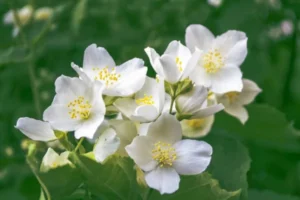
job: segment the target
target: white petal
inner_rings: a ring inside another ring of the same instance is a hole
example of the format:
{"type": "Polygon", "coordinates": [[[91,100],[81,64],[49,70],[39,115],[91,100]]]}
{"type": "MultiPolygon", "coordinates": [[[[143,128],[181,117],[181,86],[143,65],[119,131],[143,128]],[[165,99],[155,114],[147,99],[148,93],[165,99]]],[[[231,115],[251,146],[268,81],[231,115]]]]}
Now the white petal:
{"type": "Polygon", "coordinates": [[[59,156],[59,154],[55,152],[52,148],[48,148],[48,149],[42,160],[42,165],[44,165],[46,167],[50,167],[58,160],[59,156]]]}
{"type": "Polygon", "coordinates": [[[147,135],[149,127],[152,122],[148,123],[143,123],[137,124],[138,131],[138,135],[145,136],[147,135]]]}
{"type": "Polygon", "coordinates": [[[187,47],[193,52],[195,51],[195,47],[199,48],[201,50],[207,50],[211,45],[214,39],[214,35],[205,27],[201,25],[191,25],[187,27],[185,37],[187,47]]]}
{"type": "Polygon", "coordinates": [[[186,139],[187,140],[182,140],[173,145],[176,150],[177,156],[177,158],[173,164],[174,169],[180,174],[185,175],[194,175],[202,173],[208,166],[210,164],[212,152],[212,148],[208,143],[201,141],[194,140],[190,140],[186,139]]]}
{"type": "Polygon", "coordinates": [[[135,98],[136,99],[144,98],[144,95],[151,96],[153,97],[154,105],[160,113],[162,110],[165,98],[164,80],[158,80],[158,81],[152,78],[146,77],[146,80],[144,85],[141,90],[136,93],[135,98]]]}
{"type": "Polygon", "coordinates": [[[9,11],[4,15],[3,22],[5,24],[13,24],[14,22],[14,18],[13,13],[11,10],[9,11]]]}
{"type": "Polygon", "coordinates": [[[248,113],[246,109],[244,107],[240,106],[236,106],[232,105],[232,106],[227,107],[223,110],[227,113],[235,117],[240,120],[242,124],[246,124],[245,123],[248,119],[248,113]]]}
{"type": "Polygon", "coordinates": [[[231,30],[224,33],[216,38],[213,44],[213,48],[215,48],[219,50],[222,54],[226,56],[232,49],[233,47],[241,41],[246,40],[247,43],[247,38],[245,33],[240,31],[231,30]]]}
{"type": "Polygon", "coordinates": [[[71,119],[68,112],[69,112],[69,110],[66,105],[52,105],[46,109],[43,114],[43,119],[44,121],[48,121],[54,129],[64,131],[73,131],[77,129],[80,125],[80,120],[75,119],[71,119]]]}
{"type": "Polygon", "coordinates": [[[79,66],[72,62],[71,65],[71,66],[77,73],[81,79],[87,82],[90,82],[91,80],[90,78],[79,66]]]}
{"type": "Polygon", "coordinates": [[[211,76],[212,80],[212,82],[211,91],[217,93],[224,93],[232,91],[236,91],[239,92],[241,91],[243,87],[242,78],[242,74],[241,70],[237,67],[229,66],[224,66],[217,72],[211,76]]]}
{"type": "Polygon", "coordinates": [[[19,118],[15,127],[28,137],[33,140],[40,141],[48,141],[56,139],[56,137],[53,130],[48,122],[44,122],[39,120],[32,119],[32,118],[25,117],[23,118],[19,118]]]}
{"type": "Polygon", "coordinates": [[[138,106],[134,100],[130,98],[121,98],[117,99],[114,103],[114,106],[128,118],[130,118],[133,114],[137,107],[138,106]]]}
{"type": "Polygon", "coordinates": [[[78,139],[82,137],[88,138],[89,139],[93,139],[94,136],[97,130],[103,121],[104,119],[104,115],[102,114],[93,114],[95,115],[91,115],[88,119],[81,122],[79,126],[75,131],[75,138],[78,139]]]}
{"type": "Polygon", "coordinates": [[[176,100],[176,106],[179,110],[180,113],[185,114],[190,114],[194,113],[197,109],[200,109],[203,103],[207,98],[207,95],[208,93],[206,88],[202,86],[195,86],[192,90],[187,93],[184,94],[179,96],[176,100]]]}
{"type": "MultiPolygon", "coordinates": [[[[116,92],[114,93],[111,92],[111,96],[129,96],[140,90],[144,84],[146,76],[147,70],[146,66],[142,68],[138,69],[137,70],[133,72],[129,72],[128,74],[124,74],[123,78],[121,78],[118,82],[112,89],[112,90],[116,92]]],[[[108,91],[107,93],[106,91],[107,95],[109,95],[108,91]]]]}
{"type": "Polygon", "coordinates": [[[169,55],[163,55],[160,59],[160,61],[163,67],[164,76],[165,80],[172,84],[178,82],[180,78],[181,74],[181,73],[175,61],[175,57],[173,57],[169,55]]]}
{"type": "Polygon", "coordinates": [[[153,145],[151,141],[145,136],[139,136],[135,137],[131,144],[125,147],[126,150],[128,154],[134,161],[139,167],[145,171],[150,171],[154,169],[157,165],[157,163],[152,157],[152,153],[153,145]]]}
{"type": "Polygon", "coordinates": [[[71,163],[68,159],[68,157],[70,152],[68,151],[64,151],[66,152],[61,153],[59,157],[59,165],[62,166],[69,164],[71,164],[71,163]]]}
{"type": "Polygon", "coordinates": [[[153,48],[148,47],[144,49],[146,50],[145,51],[149,58],[151,64],[153,68],[159,76],[164,77],[164,73],[162,67],[162,66],[159,60],[160,56],[159,55],[153,48]]]}
{"type": "Polygon", "coordinates": [[[182,136],[182,131],[180,123],[177,120],[174,116],[167,113],[163,113],[158,119],[149,126],[147,137],[150,137],[154,142],[159,141],[171,144],[173,144],[178,141],[181,140],[182,136]]]}
{"type": "Polygon", "coordinates": [[[214,115],[212,115],[210,116],[205,118],[199,119],[184,120],[180,122],[183,130],[183,135],[187,137],[194,138],[203,137],[207,135],[210,131],[212,127],[214,120],[214,115]]]}
{"type": "Polygon", "coordinates": [[[178,190],[179,186],[180,178],[177,172],[172,168],[165,168],[157,167],[156,169],[152,171],[145,174],[145,178],[146,182],[150,188],[153,188],[159,191],[161,195],[164,194],[169,194],[173,193],[178,190]]]}
{"type": "Polygon", "coordinates": [[[247,47],[247,38],[244,39],[236,43],[227,54],[225,57],[225,62],[229,64],[233,64],[239,66],[243,63],[246,57],[248,52],[247,47]]]}
{"type": "Polygon", "coordinates": [[[117,135],[120,139],[120,145],[118,150],[118,154],[119,154],[122,156],[127,156],[127,152],[125,151],[125,147],[130,144],[137,135],[137,132],[135,124],[131,121],[125,120],[110,120],[109,122],[112,128],[116,131],[117,135]]]}
{"type": "Polygon", "coordinates": [[[86,96],[83,94],[85,94],[87,87],[88,83],[78,78],[73,78],[62,75],[63,76],[58,77],[55,82],[55,90],[57,94],[58,94],[56,100],[58,101],[55,103],[59,103],[63,104],[67,103],[72,100],[73,100],[79,96],[86,96]]]}
{"type": "Polygon", "coordinates": [[[134,116],[141,117],[145,119],[146,120],[141,122],[148,122],[153,121],[158,117],[159,113],[156,107],[152,105],[141,105],[143,106],[138,106],[136,110],[135,111],[134,116]]]}
{"type": "Polygon", "coordinates": [[[219,104],[215,105],[209,106],[205,108],[203,108],[199,110],[193,114],[192,119],[196,119],[203,118],[210,116],[224,109],[224,108],[223,104],[219,104]]]}
{"type": "Polygon", "coordinates": [[[101,163],[108,157],[113,154],[118,150],[120,143],[120,139],[118,138],[116,133],[114,129],[110,128],[106,130],[105,130],[96,143],[93,150],[95,157],[96,161],[101,163]]]}
{"type": "Polygon", "coordinates": [[[242,92],[238,95],[237,100],[240,105],[247,105],[254,101],[255,97],[262,91],[255,82],[252,81],[247,79],[243,79],[243,87],[242,92]]]}
{"type": "Polygon", "coordinates": [[[189,75],[190,79],[197,85],[199,85],[204,86],[208,88],[211,87],[212,81],[211,82],[211,77],[205,70],[203,66],[197,65],[194,69],[189,75]]]}
{"type": "Polygon", "coordinates": [[[108,52],[104,48],[100,47],[97,48],[96,44],[92,44],[86,48],[84,54],[83,69],[91,69],[96,67],[101,68],[108,67],[110,68],[115,67],[115,63],[114,61],[108,52]]]}
{"type": "Polygon", "coordinates": [[[175,57],[179,56],[182,59],[188,58],[188,60],[191,56],[191,53],[189,49],[185,46],[180,43],[180,41],[173,41],[171,42],[170,42],[167,48],[164,53],[164,55],[171,55],[169,56],[177,58],[175,57]]]}
{"type": "Polygon", "coordinates": [[[198,49],[196,49],[194,53],[192,55],[188,62],[186,67],[184,68],[181,76],[181,80],[182,80],[188,77],[194,69],[196,67],[197,67],[199,59],[202,54],[204,52],[198,49]]]}

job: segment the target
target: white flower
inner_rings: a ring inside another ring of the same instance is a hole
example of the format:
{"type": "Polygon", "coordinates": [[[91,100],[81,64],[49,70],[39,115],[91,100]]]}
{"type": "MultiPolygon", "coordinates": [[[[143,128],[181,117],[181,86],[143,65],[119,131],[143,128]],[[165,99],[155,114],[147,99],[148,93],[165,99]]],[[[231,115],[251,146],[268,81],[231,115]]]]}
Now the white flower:
{"type": "Polygon", "coordinates": [[[243,84],[244,86],[242,91],[240,92],[229,92],[222,95],[217,95],[217,100],[218,102],[223,104],[225,107],[224,111],[233,116],[237,118],[244,124],[248,119],[248,113],[244,106],[250,104],[255,98],[262,90],[258,87],[256,83],[252,81],[247,79],[243,79],[243,84]]]}
{"type": "Polygon", "coordinates": [[[207,135],[210,131],[212,127],[214,120],[214,115],[211,115],[211,116],[204,118],[199,119],[183,120],[180,122],[183,130],[183,135],[187,137],[194,138],[203,137],[207,135]]]}
{"type": "Polygon", "coordinates": [[[218,7],[222,4],[223,0],[208,0],[208,3],[213,6],[216,7],[218,7]]]}
{"type": "Polygon", "coordinates": [[[143,171],[145,171],[145,180],[149,187],[159,190],[161,194],[175,192],[179,187],[180,178],[179,174],[186,175],[193,175],[201,173],[206,169],[210,162],[212,153],[212,147],[208,144],[206,142],[193,140],[181,140],[182,136],[182,132],[180,124],[174,116],[173,116],[166,113],[162,115],[154,122],[150,126],[146,136],[139,136],[135,137],[132,143],[125,148],[128,154],[143,171]]]}
{"type": "MultiPolygon", "coordinates": [[[[25,6],[19,10],[17,10],[17,14],[20,20],[20,24],[21,26],[25,26],[29,21],[33,13],[33,9],[30,5],[26,5],[28,6],[25,6]]],[[[19,32],[19,28],[14,17],[13,12],[14,11],[10,10],[4,15],[4,19],[3,20],[4,24],[12,24],[14,25],[13,36],[15,37],[17,36],[19,32]]]]}
{"type": "Polygon", "coordinates": [[[145,50],[149,58],[151,64],[157,74],[168,82],[173,84],[188,77],[190,73],[196,65],[201,53],[200,51],[196,51],[192,54],[189,49],[178,41],[172,41],[168,46],[163,55],[161,57],[153,48],[147,47],[145,50]]]}
{"type": "Polygon", "coordinates": [[[56,139],[56,137],[53,130],[48,122],[41,121],[26,117],[22,117],[24,118],[19,118],[15,127],[15,128],[19,129],[22,133],[31,139],[37,141],[45,141],[43,142],[54,140],[56,139]]]}
{"type": "Polygon", "coordinates": [[[193,72],[188,76],[198,85],[202,85],[209,88],[216,93],[223,93],[231,91],[241,91],[243,86],[242,81],[242,74],[239,67],[243,62],[247,54],[247,38],[245,33],[237,31],[229,31],[215,38],[213,34],[205,27],[201,25],[190,25],[186,30],[186,43],[189,49],[193,51],[197,48],[204,51],[198,62],[198,66],[195,67],[193,72]]]}
{"type": "Polygon", "coordinates": [[[109,120],[110,128],[106,129],[100,136],[95,145],[93,150],[95,157],[96,161],[103,163],[109,156],[114,154],[116,153],[121,156],[127,156],[127,152],[125,150],[125,146],[129,145],[132,142],[133,138],[137,136],[137,131],[134,123],[130,121],[126,120],[109,120]]]}
{"type": "Polygon", "coordinates": [[[156,80],[152,78],[147,77],[144,85],[141,90],[137,92],[134,99],[130,98],[121,98],[115,101],[114,106],[124,114],[125,116],[134,121],[145,122],[150,122],[155,120],[159,116],[162,111],[164,105],[165,97],[164,82],[162,79],[156,80]]]}
{"type": "Polygon", "coordinates": [[[92,139],[97,129],[102,122],[104,118],[105,112],[105,106],[102,97],[102,86],[99,84],[92,84],[88,82],[81,80],[78,78],[73,78],[62,76],[56,80],[55,84],[56,96],[55,96],[51,106],[46,109],[43,115],[43,119],[49,122],[54,129],[64,131],[75,131],[75,138],[85,137],[91,139],[92,139]]]}
{"type": "Polygon", "coordinates": [[[104,87],[103,94],[110,96],[127,96],[131,95],[140,90],[144,83],[146,75],[147,69],[144,65],[143,60],[136,58],[130,60],[117,67],[114,61],[107,51],[104,48],[100,47],[97,48],[96,44],[92,44],[85,49],[84,55],[83,68],[79,68],[78,66],[73,63],[72,64],[73,69],[77,72],[82,79],[88,79],[94,81],[103,83],[104,87]]]}
{"type": "Polygon", "coordinates": [[[42,172],[46,172],[51,169],[55,169],[55,168],[64,166],[65,165],[71,164],[72,163],[68,160],[69,152],[67,151],[60,154],[60,155],[53,150],[52,148],[48,148],[48,149],[42,160],[41,169],[42,172]]]}
{"type": "Polygon", "coordinates": [[[44,21],[50,18],[53,14],[53,9],[49,7],[41,7],[43,8],[39,8],[35,11],[34,15],[34,19],[38,21],[44,21]]]}
{"type": "Polygon", "coordinates": [[[182,95],[179,95],[176,100],[176,107],[178,114],[179,118],[181,117],[189,119],[195,119],[204,118],[212,115],[224,109],[224,106],[221,104],[212,105],[208,105],[207,96],[208,98],[208,93],[206,88],[202,86],[194,86],[194,88],[190,91],[189,92],[182,95]]]}

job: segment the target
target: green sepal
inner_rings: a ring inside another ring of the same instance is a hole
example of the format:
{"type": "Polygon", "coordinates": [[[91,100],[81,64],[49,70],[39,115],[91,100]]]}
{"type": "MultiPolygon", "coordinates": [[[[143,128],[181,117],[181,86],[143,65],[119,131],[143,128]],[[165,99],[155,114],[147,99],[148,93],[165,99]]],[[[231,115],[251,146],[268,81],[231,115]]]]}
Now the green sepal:
{"type": "Polygon", "coordinates": [[[192,115],[190,114],[180,114],[178,111],[176,114],[176,117],[179,121],[191,119],[192,115]]]}
{"type": "Polygon", "coordinates": [[[114,105],[113,104],[119,97],[112,96],[108,96],[104,95],[103,98],[106,108],[108,106],[114,105]]]}
{"type": "Polygon", "coordinates": [[[176,97],[182,94],[189,92],[193,87],[192,81],[189,79],[188,78],[184,79],[185,80],[179,82],[177,85],[176,91],[175,93],[175,97],[176,97]]]}
{"type": "Polygon", "coordinates": [[[74,145],[68,140],[67,133],[62,131],[55,130],[55,132],[54,130],[55,135],[59,141],[66,149],[66,150],[70,151],[74,149],[74,145]]]}

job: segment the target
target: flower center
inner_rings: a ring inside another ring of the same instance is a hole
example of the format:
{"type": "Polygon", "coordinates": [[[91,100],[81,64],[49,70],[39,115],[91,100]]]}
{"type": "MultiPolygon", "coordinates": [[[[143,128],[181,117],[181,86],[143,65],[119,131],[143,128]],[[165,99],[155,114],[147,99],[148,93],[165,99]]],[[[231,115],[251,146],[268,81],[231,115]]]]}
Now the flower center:
{"type": "Polygon", "coordinates": [[[69,102],[70,103],[66,106],[72,110],[69,111],[69,115],[71,119],[79,119],[77,118],[83,119],[87,119],[89,117],[92,105],[86,100],[85,102],[85,98],[83,96],[79,96],[78,98],[73,101],[69,102]]]}
{"type": "Polygon", "coordinates": [[[186,124],[190,127],[195,128],[200,128],[204,125],[205,121],[205,119],[194,119],[192,120],[186,120],[186,124]]]}
{"type": "Polygon", "coordinates": [[[97,74],[94,78],[95,80],[99,80],[104,82],[106,86],[107,87],[112,85],[118,81],[121,76],[120,74],[116,73],[115,67],[114,69],[113,67],[111,71],[109,71],[108,67],[107,67],[100,69],[96,67],[92,70],[97,72],[97,74]]]}
{"type": "Polygon", "coordinates": [[[176,160],[177,156],[175,149],[175,148],[172,147],[171,144],[159,141],[154,144],[154,147],[152,151],[152,158],[156,161],[158,162],[160,167],[169,166],[169,167],[172,166],[174,161],[176,160]]]}
{"type": "Polygon", "coordinates": [[[207,73],[215,73],[220,70],[220,68],[224,66],[224,60],[221,54],[218,50],[215,49],[210,51],[205,54],[204,53],[203,60],[204,64],[203,65],[207,73]]]}
{"type": "Polygon", "coordinates": [[[237,92],[229,92],[225,94],[228,99],[230,104],[236,101],[236,100],[239,95],[239,93],[237,92]]]}
{"type": "Polygon", "coordinates": [[[176,57],[175,61],[178,68],[181,73],[183,70],[182,64],[182,60],[178,57],[176,57]]]}
{"type": "Polygon", "coordinates": [[[137,99],[136,102],[138,105],[154,105],[155,101],[154,103],[153,97],[154,96],[150,95],[149,96],[145,94],[144,93],[144,97],[142,98],[137,99]]]}

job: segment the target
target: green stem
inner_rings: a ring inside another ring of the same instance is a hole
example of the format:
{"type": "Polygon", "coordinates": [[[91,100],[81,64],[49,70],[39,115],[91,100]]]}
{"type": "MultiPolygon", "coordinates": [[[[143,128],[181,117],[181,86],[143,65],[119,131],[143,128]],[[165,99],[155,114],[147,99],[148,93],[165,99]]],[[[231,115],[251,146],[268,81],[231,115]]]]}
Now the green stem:
{"type": "Polygon", "coordinates": [[[172,114],[172,109],[175,101],[175,97],[171,97],[171,102],[169,112],[169,114],[172,114]]]}
{"type": "Polygon", "coordinates": [[[79,141],[77,145],[74,150],[74,153],[76,153],[79,149],[81,145],[84,140],[84,137],[82,137],[79,141]]]}
{"type": "Polygon", "coordinates": [[[295,72],[296,67],[297,51],[298,51],[297,46],[297,38],[298,22],[297,17],[295,13],[293,13],[294,15],[293,26],[294,24],[294,32],[292,37],[292,41],[290,61],[283,88],[283,98],[281,106],[282,108],[286,107],[290,100],[291,96],[291,84],[293,79],[293,75],[295,72]]]}
{"type": "Polygon", "coordinates": [[[35,52],[34,45],[30,45],[32,44],[27,40],[27,37],[23,30],[23,27],[17,11],[14,7],[12,1],[9,1],[10,7],[11,5],[11,10],[12,10],[16,25],[19,29],[21,38],[22,38],[23,44],[25,47],[29,48],[30,52],[30,58],[28,62],[28,71],[30,80],[31,88],[33,95],[34,102],[35,106],[36,113],[40,118],[41,114],[41,107],[39,99],[39,93],[38,89],[37,84],[36,85],[37,79],[35,73],[35,65],[34,67],[35,59],[35,52]]]}

